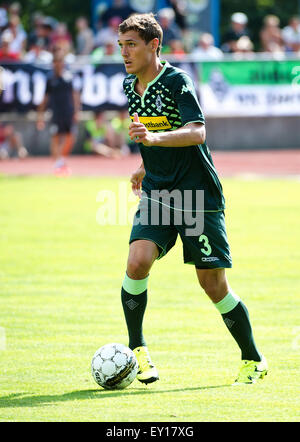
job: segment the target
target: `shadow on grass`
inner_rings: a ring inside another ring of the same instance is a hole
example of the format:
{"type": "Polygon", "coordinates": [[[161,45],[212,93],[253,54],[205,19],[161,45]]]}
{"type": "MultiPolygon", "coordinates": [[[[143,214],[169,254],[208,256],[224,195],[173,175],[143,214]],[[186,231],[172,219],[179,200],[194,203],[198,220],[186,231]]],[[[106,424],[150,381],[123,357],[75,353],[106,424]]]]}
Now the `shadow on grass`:
{"type": "Polygon", "coordinates": [[[35,407],[49,405],[54,403],[77,400],[82,400],[103,399],[111,397],[120,397],[136,395],[142,395],[180,392],[189,391],[197,391],[229,387],[232,385],[230,384],[225,384],[223,385],[219,385],[196,387],[191,387],[180,389],[165,389],[167,390],[159,389],[155,390],[145,386],[144,388],[130,388],[126,390],[106,390],[99,388],[100,389],[77,390],[62,394],[50,395],[28,395],[28,393],[18,393],[0,397],[0,408],[25,407],[35,407]]]}

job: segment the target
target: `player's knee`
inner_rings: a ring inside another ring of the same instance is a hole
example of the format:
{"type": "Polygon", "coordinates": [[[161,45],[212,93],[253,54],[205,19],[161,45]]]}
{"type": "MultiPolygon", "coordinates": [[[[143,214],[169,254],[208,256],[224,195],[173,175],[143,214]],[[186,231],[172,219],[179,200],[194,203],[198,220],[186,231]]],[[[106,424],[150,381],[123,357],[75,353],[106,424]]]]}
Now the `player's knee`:
{"type": "Polygon", "coordinates": [[[142,256],[129,256],[127,264],[127,272],[128,276],[134,279],[142,279],[146,277],[149,273],[151,266],[151,261],[149,261],[146,257],[142,256]]]}

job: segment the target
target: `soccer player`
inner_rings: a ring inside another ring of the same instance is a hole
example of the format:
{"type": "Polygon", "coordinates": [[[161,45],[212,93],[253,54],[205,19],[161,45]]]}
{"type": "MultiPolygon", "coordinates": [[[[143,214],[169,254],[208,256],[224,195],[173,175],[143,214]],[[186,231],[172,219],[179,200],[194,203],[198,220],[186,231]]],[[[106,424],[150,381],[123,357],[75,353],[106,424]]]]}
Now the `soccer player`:
{"type": "Polygon", "coordinates": [[[221,185],[208,148],[206,144],[205,120],[197,98],[192,80],[185,72],[160,59],[160,53],[163,37],[161,28],[151,13],[132,15],[119,25],[119,45],[127,73],[123,85],[129,104],[129,111],[132,121],[129,127],[129,137],[139,143],[143,164],[131,175],[132,191],[141,196],[140,204],[135,216],[129,242],[129,253],[126,272],[122,287],[121,298],[129,336],[129,347],[135,352],[139,365],[138,380],[144,383],[150,383],[159,379],[158,371],[151,360],[143,333],[143,319],[147,301],[147,285],[150,271],[154,261],[163,257],[174,245],[179,234],[183,244],[184,263],[194,264],[199,283],[222,316],[225,324],[240,348],[242,361],[241,367],[235,383],[253,383],[267,373],[267,361],[257,348],[254,339],[247,309],[242,300],[230,289],[224,269],[232,267],[230,252],[227,240],[224,218],[224,198],[221,185]],[[178,214],[187,215],[190,210],[196,218],[201,214],[204,218],[204,228],[196,234],[187,230],[187,222],[178,221],[178,214]],[[170,209],[170,223],[163,222],[163,207],[170,209]],[[201,189],[204,193],[204,209],[197,199],[197,194],[201,189]],[[165,202],[160,196],[164,194],[175,195],[174,201],[165,202]],[[187,201],[189,195],[192,191],[192,201],[187,201]],[[154,216],[159,207],[159,219],[154,216]]]}

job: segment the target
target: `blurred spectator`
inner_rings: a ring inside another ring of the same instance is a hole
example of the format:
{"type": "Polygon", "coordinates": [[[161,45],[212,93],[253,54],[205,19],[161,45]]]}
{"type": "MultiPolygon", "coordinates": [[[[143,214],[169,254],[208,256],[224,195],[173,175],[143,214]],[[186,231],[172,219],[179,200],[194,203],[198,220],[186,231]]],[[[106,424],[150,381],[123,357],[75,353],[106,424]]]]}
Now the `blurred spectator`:
{"type": "Polygon", "coordinates": [[[34,14],[34,21],[33,25],[34,27],[32,31],[29,35],[28,42],[28,48],[31,49],[32,45],[36,45],[37,41],[39,41],[39,44],[42,44],[43,49],[50,51],[51,49],[51,37],[54,30],[56,26],[55,20],[50,17],[45,17],[39,13],[34,14]]]}
{"type": "Polygon", "coordinates": [[[110,24],[109,23],[112,18],[117,18],[121,21],[120,22],[124,20],[130,16],[128,15],[130,15],[135,12],[128,4],[129,3],[125,0],[113,0],[112,5],[104,11],[104,12],[99,18],[99,22],[100,28],[106,27],[110,24]]]}
{"type": "Polygon", "coordinates": [[[70,175],[70,170],[66,163],[66,158],[72,150],[75,140],[75,125],[78,120],[78,115],[80,107],[80,97],[78,92],[73,85],[73,76],[71,72],[65,68],[64,52],[60,49],[55,51],[53,55],[53,71],[49,73],[46,85],[46,89],[45,96],[41,104],[38,108],[37,121],[37,130],[45,130],[44,114],[49,102],[52,113],[52,119],[50,131],[51,135],[51,141],[50,146],[51,154],[54,160],[54,174],[61,176],[70,175]]]}
{"type": "Polygon", "coordinates": [[[94,153],[110,158],[120,158],[121,154],[119,149],[115,146],[115,139],[114,132],[111,125],[109,123],[105,118],[104,112],[100,111],[95,112],[93,119],[88,121],[85,125],[86,135],[86,139],[84,144],[84,148],[87,153],[94,153]]]}
{"type": "Polygon", "coordinates": [[[20,158],[24,158],[28,155],[28,151],[24,146],[22,140],[21,134],[14,129],[13,125],[9,124],[4,124],[0,122],[0,160],[8,158],[13,155],[17,155],[20,158]]]}
{"type": "Polygon", "coordinates": [[[20,54],[12,51],[10,48],[10,46],[13,40],[13,36],[10,30],[6,29],[2,34],[1,37],[0,56],[0,60],[3,61],[16,61],[20,59],[20,54]]]}
{"type": "Polygon", "coordinates": [[[235,12],[231,17],[231,24],[230,28],[224,37],[223,43],[221,47],[222,51],[229,53],[236,52],[236,43],[240,37],[245,36],[249,37],[249,33],[247,28],[248,20],[247,15],[241,12],[235,12]]]}
{"type": "Polygon", "coordinates": [[[116,61],[121,62],[122,58],[121,53],[119,49],[114,43],[111,39],[107,39],[107,41],[104,41],[102,46],[99,46],[94,49],[91,54],[91,60],[93,64],[97,64],[101,62],[104,58],[108,57],[111,61],[116,61]]]}
{"type": "Polygon", "coordinates": [[[41,12],[37,12],[32,15],[32,18],[31,29],[28,34],[27,45],[27,50],[28,48],[30,51],[31,45],[37,44],[36,43],[37,39],[42,39],[43,41],[43,47],[47,49],[50,43],[50,39],[46,42],[43,35],[43,30],[42,26],[44,18],[44,17],[41,12]]]}
{"type": "Polygon", "coordinates": [[[51,44],[52,48],[60,48],[64,53],[66,55],[71,52],[72,52],[73,46],[71,34],[69,32],[66,23],[62,22],[59,22],[56,27],[51,36],[51,44]]]}
{"type": "Polygon", "coordinates": [[[171,40],[177,40],[181,39],[181,33],[180,28],[176,25],[175,20],[175,11],[171,8],[163,8],[158,11],[158,20],[162,28],[163,32],[163,52],[169,53],[170,51],[169,45],[171,40]]]}
{"type": "Polygon", "coordinates": [[[27,35],[23,28],[22,23],[21,25],[20,17],[15,14],[10,16],[7,29],[3,32],[2,36],[6,33],[10,32],[12,35],[12,40],[10,43],[10,50],[15,53],[22,55],[23,52],[25,52],[26,46],[27,35]]]}
{"type": "Polygon", "coordinates": [[[8,9],[9,15],[15,15],[13,14],[20,16],[21,14],[21,7],[20,3],[16,2],[13,2],[9,7],[8,9]]]}
{"type": "Polygon", "coordinates": [[[186,54],[186,52],[182,40],[176,39],[169,41],[169,45],[170,55],[172,55],[176,58],[180,59],[184,57],[186,54]]]}
{"type": "Polygon", "coordinates": [[[2,31],[7,25],[8,21],[7,13],[6,9],[1,6],[0,7],[0,35],[2,31]]]}
{"type": "Polygon", "coordinates": [[[45,49],[44,48],[44,41],[41,39],[36,39],[36,40],[31,46],[28,52],[24,55],[23,60],[28,63],[42,63],[49,64],[53,61],[53,56],[51,52],[45,49]]]}
{"type": "Polygon", "coordinates": [[[254,45],[248,36],[243,36],[239,38],[240,39],[236,42],[236,46],[234,54],[233,54],[235,59],[243,60],[247,60],[255,58],[254,45]]]}
{"type": "Polygon", "coordinates": [[[219,60],[223,58],[223,53],[218,47],[214,46],[214,40],[213,36],[209,33],[203,33],[200,37],[198,43],[198,45],[193,49],[191,53],[196,59],[201,60],[219,60]]]}
{"type": "Polygon", "coordinates": [[[281,30],[279,26],[280,25],[280,21],[278,17],[274,15],[267,15],[264,19],[262,28],[260,32],[260,36],[261,50],[264,52],[283,53],[285,49],[284,42],[281,30]]]}
{"type": "Polygon", "coordinates": [[[87,55],[91,53],[94,47],[94,37],[92,29],[89,26],[87,18],[82,16],[82,17],[77,18],[75,25],[76,27],[77,32],[76,39],[76,50],[75,48],[76,55],[87,55]]]}
{"type": "Polygon", "coordinates": [[[287,51],[298,52],[300,51],[300,17],[296,16],[294,16],[290,18],[288,26],[284,27],[282,31],[282,35],[285,45],[287,51]]]}
{"type": "Polygon", "coordinates": [[[109,39],[115,46],[116,49],[118,46],[117,39],[118,41],[118,28],[121,21],[120,17],[112,17],[109,21],[107,26],[99,30],[95,38],[95,45],[99,47],[99,46],[103,46],[104,42],[107,42],[109,39]]]}

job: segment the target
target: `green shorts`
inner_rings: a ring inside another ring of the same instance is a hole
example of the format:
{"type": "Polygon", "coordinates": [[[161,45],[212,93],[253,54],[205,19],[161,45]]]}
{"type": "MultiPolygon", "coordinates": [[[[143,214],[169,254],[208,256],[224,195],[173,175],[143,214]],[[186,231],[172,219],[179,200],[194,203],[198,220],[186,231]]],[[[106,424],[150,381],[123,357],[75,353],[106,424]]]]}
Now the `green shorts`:
{"type": "Polygon", "coordinates": [[[175,222],[173,208],[171,210],[170,222],[164,224],[160,218],[159,222],[151,223],[151,217],[148,213],[149,222],[142,221],[140,208],[139,207],[135,215],[129,243],[140,239],[149,240],[155,243],[158,247],[160,253],[157,259],[163,258],[175,244],[179,233],[183,246],[183,257],[184,263],[194,265],[198,268],[202,269],[215,268],[228,268],[232,267],[232,262],[227,237],[225,225],[225,215],[223,211],[207,212],[202,213],[203,219],[203,224],[201,232],[197,232],[197,235],[193,235],[187,234],[187,230],[192,226],[185,223],[183,217],[181,223],[175,222]]]}

